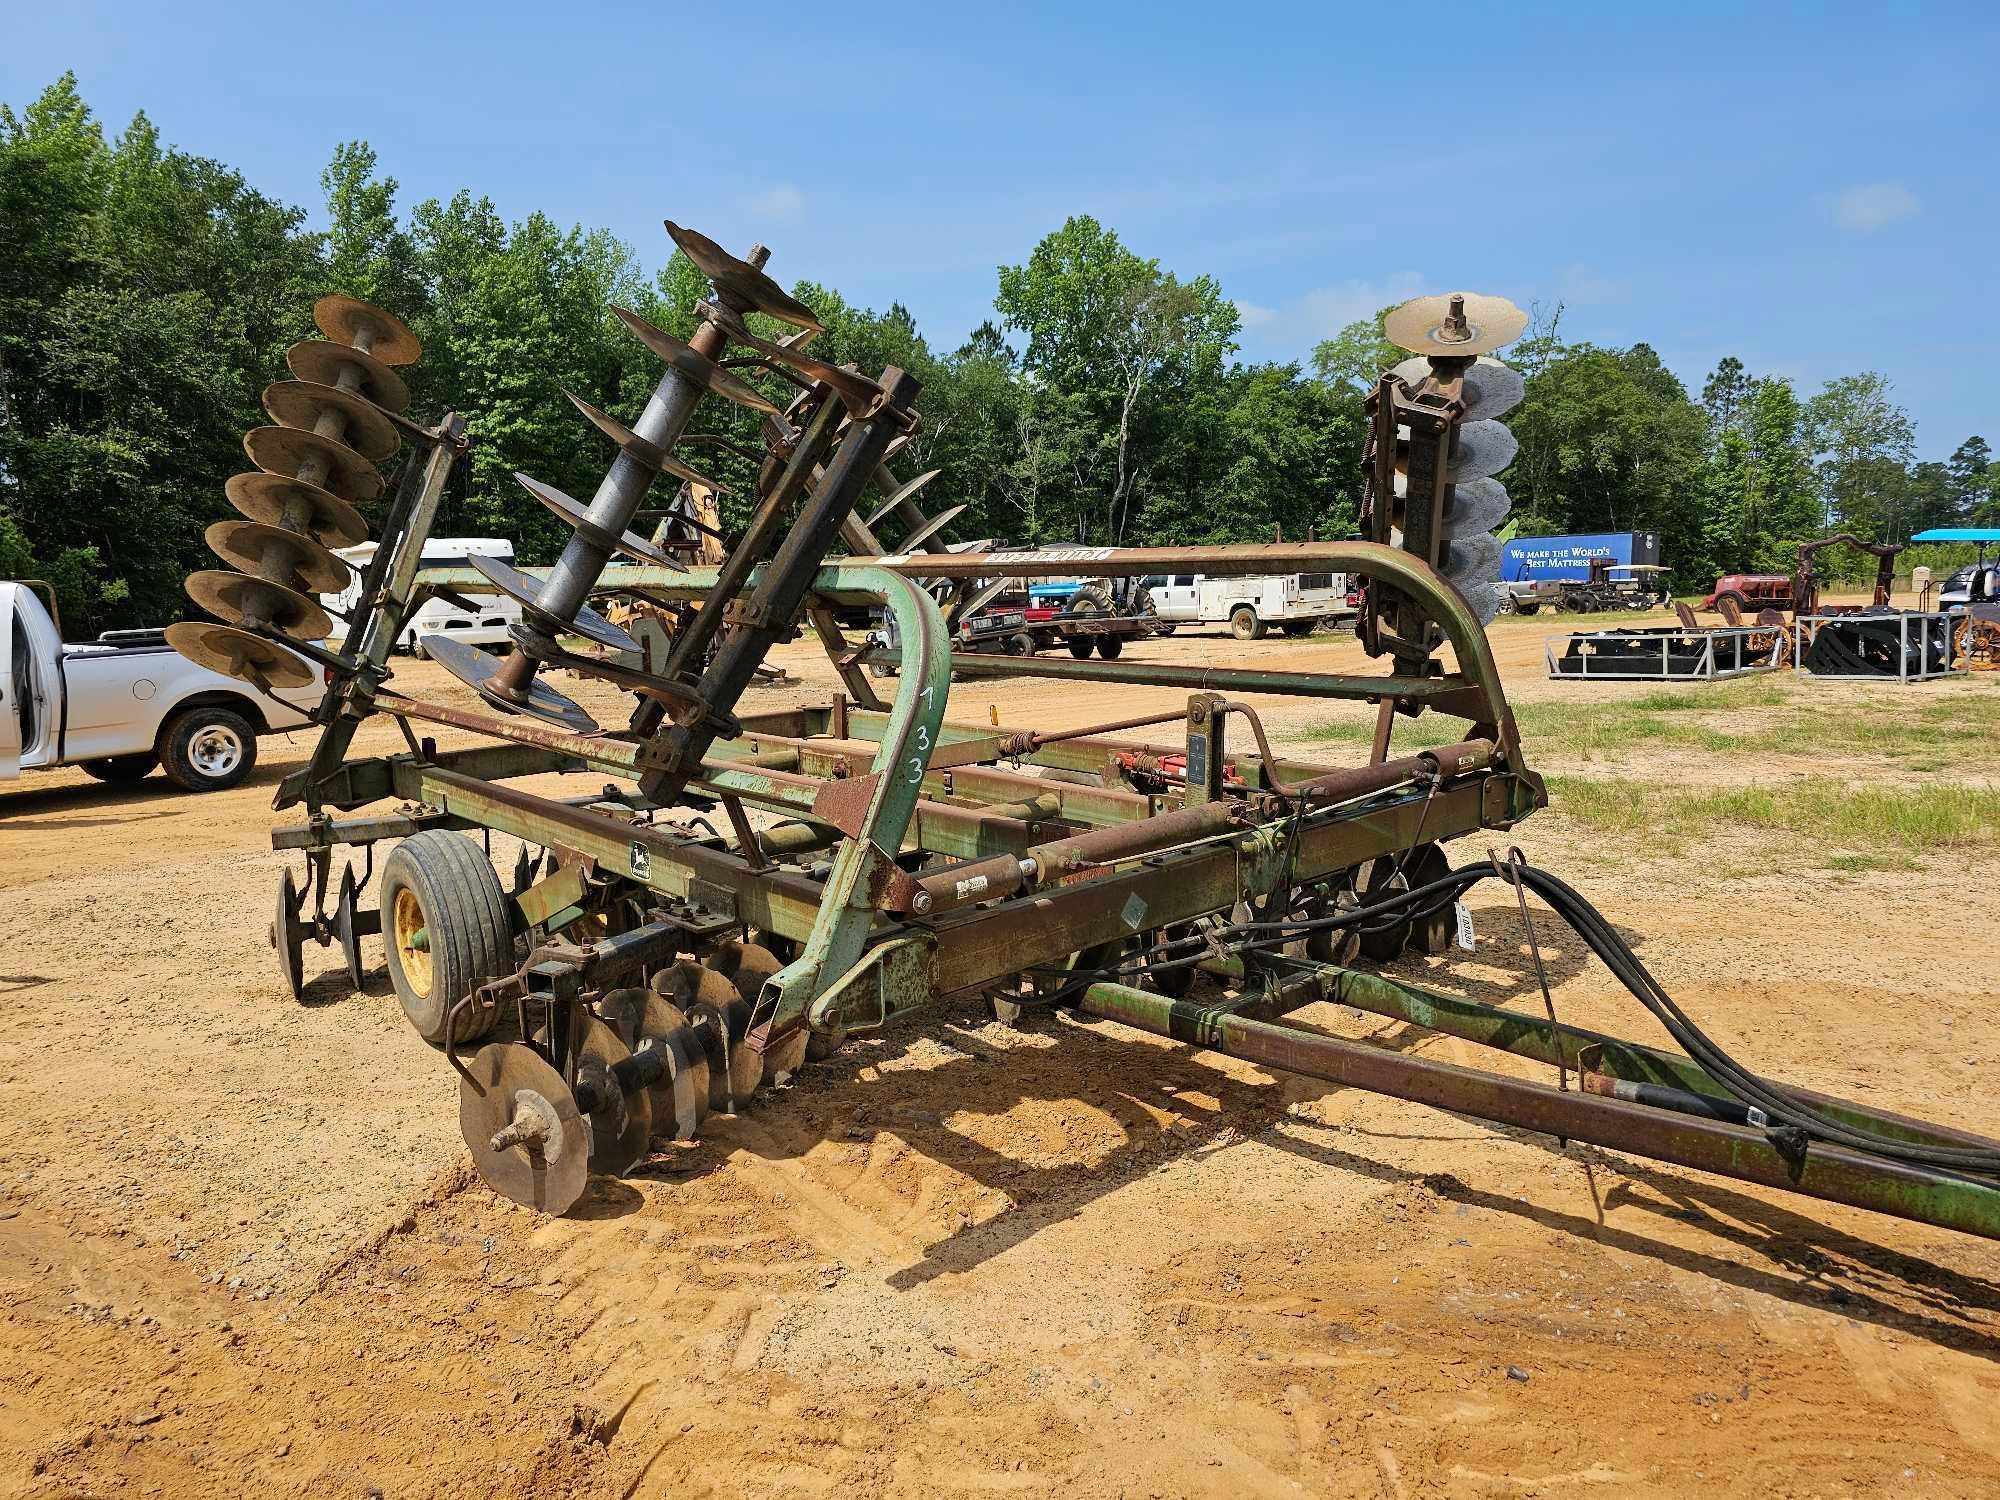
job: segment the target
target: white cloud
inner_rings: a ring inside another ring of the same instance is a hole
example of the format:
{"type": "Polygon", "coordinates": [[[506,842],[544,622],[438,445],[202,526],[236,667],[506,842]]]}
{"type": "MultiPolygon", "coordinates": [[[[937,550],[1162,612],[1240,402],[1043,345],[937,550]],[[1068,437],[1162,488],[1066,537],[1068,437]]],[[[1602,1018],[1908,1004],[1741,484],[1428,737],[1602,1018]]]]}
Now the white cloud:
{"type": "Polygon", "coordinates": [[[1258,328],[1269,324],[1277,315],[1275,310],[1245,301],[1237,298],[1235,304],[1242,326],[1246,328],[1258,328]]]}
{"type": "Polygon", "coordinates": [[[803,212],[806,198],[800,189],[789,183],[777,183],[750,198],[746,204],[750,212],[760,217],[783,220],[795,219],[803,212]]]}
{"type": "Polygon", "coordinates": [[[1898,183],[1872,183],[1853,186],[1840,192],[1834,199],[1834,215],[1842,228],[1862,233],[1871,232],[1897,220],[1915,215],[1919,210],[1919,201],[1909,189],[1898,183]]]}
{"type": "Polygon", "coordinates": [[[1583,307],[1600,306],[1628,302],[1632,294],[1632,282],[1628,279],[1603,275],[1580,261],[1562,269],[1556,276],[1556,296],[1562,303],[1583,307]]]}
{"type": "Polygon", "coordinates": [[[1368,318],[1383,307],[1402,302],[1425,291],[1425,277],[1416,271],[1402,271],[1377,279],[1350,279],[1306,292],[1294,300],[1274,308],[1240,301],[1236,303],[1245,331],[1255,331],[1258,345],[1295,353],[1307,352],[1316,343],[1334,335],[1351,322],[1368,318]]]}

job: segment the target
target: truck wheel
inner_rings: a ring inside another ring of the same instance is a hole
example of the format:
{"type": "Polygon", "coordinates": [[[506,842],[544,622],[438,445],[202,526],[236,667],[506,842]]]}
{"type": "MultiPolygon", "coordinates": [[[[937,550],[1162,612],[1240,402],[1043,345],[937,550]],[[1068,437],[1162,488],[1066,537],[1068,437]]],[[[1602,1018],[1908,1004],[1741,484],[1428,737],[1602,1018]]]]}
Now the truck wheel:
{"type": "Polygon", "coordinates": [[[1531,616],[1537,613],[1542,606],[1538,603],[1526,603],[1516,602],[1515,611],[1524,616],[1531,616]]]}
{"type": "Polygon", "coordinates": [[[1097,642],[1097,651],[1100,657],[1105,660],[1113,660],[1121,655],[1123,644],[1122,638],[1107,635],[1099,638],[1097,642]]]}
{"type": "Polygon", "coordinates": [[[1319,623],[1317,620],[1296,620],[1283,622],[1282,628],[1285,635],[1294,638],[1303,638],[1311,635],[1319,623]]]}
{"type": "Polygon", "coordinates": [[[131,785],[141,781],[160,765],[159,756],[148,752],[94,759],[82,762],[79,768],[95,779],[112,785],[131,785]]]}
{"type": "Polygon", "coordinates": [[[413,638],[409,647],[409,653],[414,660],[421,662],[429,659],[429,654],[422,642],[421,638],[413,638]]]}
{"type": "Polygon", "coordinates": [[[1023,657],[1035,655],[1036,646],[1033,638],[1024,631],[1008,637],[1005,643],[1006,654],[1023,657]]]}
{"type": "Polygon", "coordinates": [[[218,705],[203,705],[184,711],[168,721],[161,735],[160,757],[169,779],[185,790],[197,792],[222,790],[240,783],[255,765],[257,749],[256,733],[250,723],[240,712],[218,705]]]}
{"type": "Polygon", "coordinates": [[[1069,639],[1066,644],[1072,657],[1081,660],[1088,659],[1092,653],[1093,647],[1090,638],[1069,639]]]}
{"type": "MultiPolygon", "coordinates": [[[[383,935],[391,980],[407,1018],[426,1042],[442,1045],[451,1008],[475,987],[514,970],[513,939],[507,901],[495,872],[480,846],[457,832],[435,829],[417,833],[399,844],[385,863],[381,896],[383,935]]],[[[460,1013],[453,1040],[469,1042],[488,1031],[499,1013],[472,1006],[460,1013]]]]}
{"type": "Polygon", "coordinates": [[[1236,639],[1244,641],[1262,639],[1266,629],[1265,624],[1257,616],[1253,608],[1246,606],[1240,606],[1232,612],[1229,623],[1232,636],[1236,639]]]}

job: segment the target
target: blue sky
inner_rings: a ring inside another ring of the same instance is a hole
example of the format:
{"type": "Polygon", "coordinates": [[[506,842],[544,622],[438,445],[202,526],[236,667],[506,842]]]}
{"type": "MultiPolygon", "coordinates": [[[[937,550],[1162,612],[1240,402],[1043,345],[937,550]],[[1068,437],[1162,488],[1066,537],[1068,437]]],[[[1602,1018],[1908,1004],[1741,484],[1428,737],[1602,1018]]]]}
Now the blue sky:
{"type": "Polygon", "coordinates": [[[766,241],[781,280],[810,275],[868,306],[903,300],[936,347],[949,347],[990,311],[995,271],[1072,213],[1090,212],[1179,274],[1211,273],[1243,308],[1245,357],[1297,359],[1342,323],[1403,295],[1462,286],[1565,307],[1568,335],[1617,345],[1645,338],[1693,388],[1724,353],[1812,390],[1831,375],[1878,368],[1917,419],[1920,453],[1941,458],[1973,431],[2000,444],[1991,368],[2000,349],[1994,68],[2000,6],[1663,7],[1126,5],[839,8],[851,20],[804,24],[801,5],[592,7],[588,5],[120,5],[0,0],[0,98],[18,107],[66,68],[111,128],[144,107],[174,145],[230,162],[266,191],[319,210],[318,173],[338,141],[365,136],[402,184],[405,204],[470,186],[515,219],[538,207],[561,221],[611,227],[655,267],[668,249],[658,220],[671,215],[733,245],[766,241]],[[1450,23],[1436,36],[1391,18],[1429,15],[1450,23]]]}

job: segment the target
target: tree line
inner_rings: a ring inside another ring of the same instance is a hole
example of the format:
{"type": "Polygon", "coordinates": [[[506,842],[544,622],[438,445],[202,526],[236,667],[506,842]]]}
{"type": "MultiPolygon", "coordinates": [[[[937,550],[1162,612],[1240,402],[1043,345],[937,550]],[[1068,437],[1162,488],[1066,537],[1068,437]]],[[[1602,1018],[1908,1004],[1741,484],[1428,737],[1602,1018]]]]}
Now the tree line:
{"type": "MultiPolygon", "coordinates": [[[[708,284],[677,251],[650,275],[634,250],[606,231],[561,226],[539,212],[511,224],[471,190],[405,207],[371,147],[343,144],[322,174],[327,229],[310,230],[304,209],[267,196],[226,165],[171,148],[143,113],[109,139],[68,75],[19,112],[0,105],[0,575],[54,580],[72,635],[180,617],[184,574],[210,563],[201,530],[230,513],[221,491],[289,343],[310,336],[313,299],[335,289],[385,305],[413,326],[426,352],[409,374],[415,413],[462,412],[475,443],[446,500],[439,533],[508,536],[527,562],[551,558],[565,531],[511,479],[520,470],[587,500],[610,457],[608,444],[563,398],[571,392],[631,421],[658,378],[658,363],[608,311],[617,303],[686,338],[708,284]]],[[[1179,276],[1080,214],[997,273],[993,316],[955,349],[933,348],[900,303],[875,312],[809,280],[793,289],[827,324],[812,352],[871,371],[896,363],[921,379],[924,423],[904,470],[940,468],[925,505],[966,504],[950,534],[1034,543],[1200,544],[1354,534],[1368,389],[1403,353],[1382,341],[1380,316],[1349,325],[1300,364],[1239,359],[1240,314],[1213,276],[1179,276]]],[[[1844,376],[1803,400],[1785,380],[1725,359],[1694,396],[1644,343],[1620,350],[1566,340],[1555,307],[1505,356],[1528,373],[1527,399],[1508,419],[1522,446],[1507,474],[1519,534],[1658,529],[1681,589],[1704,587],[1717,572],[1786,570],[1797,542],[1833,527],[1897,541],[1928,525],[2000,520],[2000,470],[1982,438],[1968,438],[1945,464],[1914,461],[1914,427],[1880,374],[1844,376]]],[[[684,456],[726,485],[724,522],[742,524],[755,418],[730,408],[684,456]]]]}

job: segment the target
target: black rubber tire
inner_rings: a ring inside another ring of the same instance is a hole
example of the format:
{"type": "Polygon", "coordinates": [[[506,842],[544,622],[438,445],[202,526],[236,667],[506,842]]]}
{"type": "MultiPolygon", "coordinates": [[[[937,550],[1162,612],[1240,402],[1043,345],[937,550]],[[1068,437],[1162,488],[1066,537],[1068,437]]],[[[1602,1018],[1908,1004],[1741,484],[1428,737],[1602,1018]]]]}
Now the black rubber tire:
{"type": "Polygon", "coordinates": [[[1083,585],[1071,596],[1062,613],[1070,614],[1109,614],[1113,608],[1109,593],[1101,586],[1093,583],[1083,585]]]}
{"type": "Polygon", "coordinates": [[[1113,660],[1121,655],[1124,642],[1118,637],[1106,635],[1098,638],[1096,648],[1099,656],[1105,660],[1113,660]]]}
{"type": "Polygon", "coordinates": [[[1542,606],[1538,603],[1517,603],[1514,611],[1524,616],[1531,616],[1537,613],[1542,606]]]}
{"type": "Polygon", "coordinates": [[[1739,611],[1747,611],[1748,599],[1737,590],[1727,590],[1716,596],[1716,611],[1720,612],[1724,601],[1733,601],[1739,611]]]}
{"type": "Polygon", "coordinates": [[[138,783],[160,766],[159,756],[150,752],[137,753],[89,760],[80,763],[80,768],[88,775],[104,783],[116,785],[129,785],[138,783]]]}
{"type": "Polygon", "coordinates": [[[1093,650],[1093,645],[1089,638],[1069,639],[1066,643],[1071,656],[1080,660],[1089,658],[1093,650]]]}
{"type": "Polygon", "coordinates": [[[202,792],[223,790],[241,783],[255,765],[257,750],[256,730],[243,714],[221,705],[209,704],[184,710],[170,719],[162,729],[158,750],[167,778],[186,791],[202,792]],[[228,769],[218,772],[205,768],[197,744],[207,730],[236,738],[238,755],[228,769]]]}
{"type": "Polygon", "coordinates": [[[1245,641],[1262,639],[1266,631],[1265,623],[1258,618],[1254,609],[1247,605],[1238,607],[1232,611],[1229,622],[1230,632],[1235,639],[1245,641]]]}
{"type": "Polygon", "coordinates": [[[1282,626],[1283,633],[1288,637],[1299,638],[1310,636],[1319,624],[1317,620],[1285,621],[1282,626]]]}
{"type": "MultiPolygon", "coordinates": [[[[432,829],[401,841],[385,862],[381,892],[383,937],[391,980],[407,1019],[426,1041],[441,1046],[451,1006],[479,985],[515,970],[510,906],[493,867],[479,844],[455,831],[432,829]],[[427,950],[431,968],[427,987],[421,990],[406,971],[397,921],[398,903],[404,892],[413,898],[429,938],[427,950]]],[[[461,1013],[455,1041],[473,1041],[490,1029],[498,1013],[474,1006],[461,1013]]]]}

